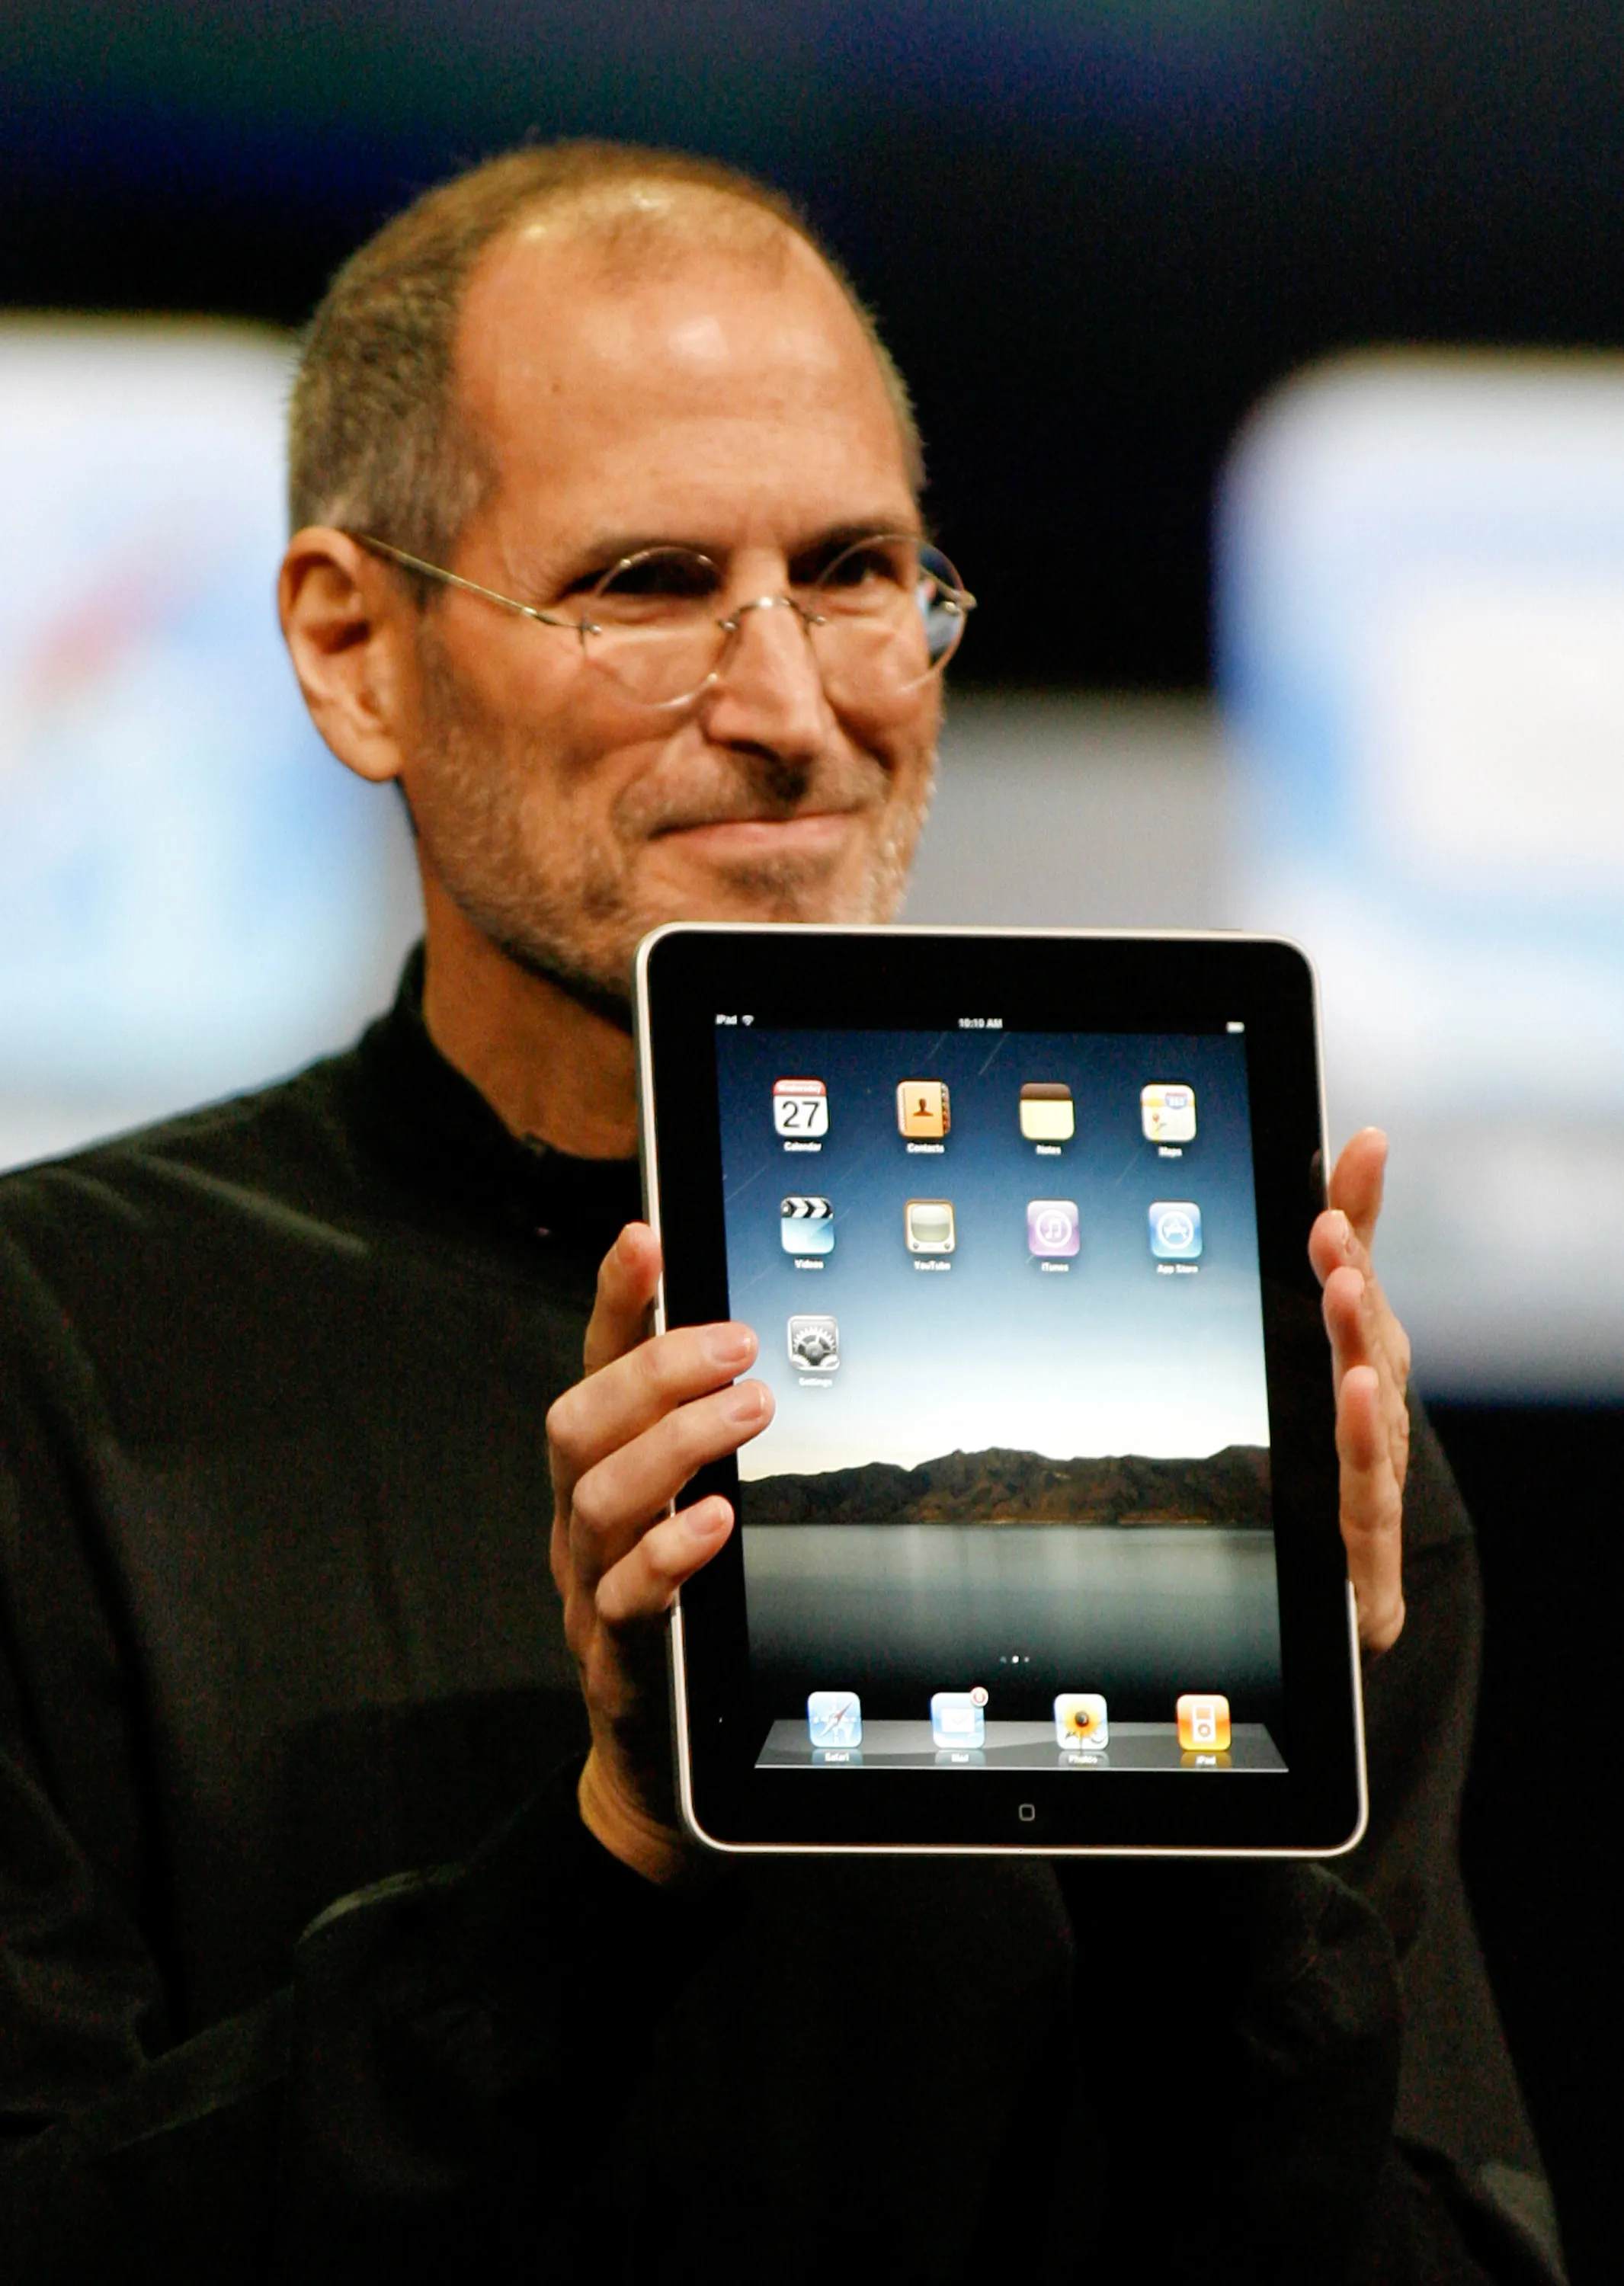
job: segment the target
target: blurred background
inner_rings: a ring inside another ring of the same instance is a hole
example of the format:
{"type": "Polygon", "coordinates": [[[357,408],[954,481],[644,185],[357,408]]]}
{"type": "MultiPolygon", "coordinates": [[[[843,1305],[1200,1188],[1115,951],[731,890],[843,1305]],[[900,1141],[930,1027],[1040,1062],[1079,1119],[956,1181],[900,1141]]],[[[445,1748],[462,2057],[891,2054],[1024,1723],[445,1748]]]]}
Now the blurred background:
{"type": "Polygon", "coordinates": [[[1624,1482],[1624,21],[1615,0],[164,0],[13,4],[0,20],[0,453],[8,540],[0,566],[0,1166],[277,1075],[349,1037],[387,997],[416,910],[398,806],[347,779],[308,730],[276,638],[270,595],[281,532],[280,427],[291,339],[338,260],[421,186],[517,139],[587,132],[677,144],[745,163],[800,199],[871,301],[919,400],[936,532],[982,600],[955,677],[941,794],[911,896],[910,918],[1265,926],[1297,935],[1320,966],[1333,1131],[1379,1119],[1395,1141],[1385,1257],[1423,1388],[1478,1519],[1488,1603],[1487,1675],[1465,1841],[1473,1896],[1581,2279],[1605,2274],[1622,2229],[1595,1988],[1612,1975],[1604,1856],[1624,1482]]]}

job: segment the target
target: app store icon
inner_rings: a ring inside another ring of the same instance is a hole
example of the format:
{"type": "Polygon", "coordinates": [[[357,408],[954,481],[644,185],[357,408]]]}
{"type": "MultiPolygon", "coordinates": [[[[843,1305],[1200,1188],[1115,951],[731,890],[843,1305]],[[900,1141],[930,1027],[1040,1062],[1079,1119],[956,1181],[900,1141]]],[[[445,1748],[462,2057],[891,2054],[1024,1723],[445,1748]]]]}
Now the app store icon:
{"type": "Polygon", "coordinates": [[[1153,1202],[1147,1210],[1151,1256],[1159,1260],[1194,1260],[1202,1254],[1202,1215],[1199,1206],[1190,1202],[1153,1202]]]}

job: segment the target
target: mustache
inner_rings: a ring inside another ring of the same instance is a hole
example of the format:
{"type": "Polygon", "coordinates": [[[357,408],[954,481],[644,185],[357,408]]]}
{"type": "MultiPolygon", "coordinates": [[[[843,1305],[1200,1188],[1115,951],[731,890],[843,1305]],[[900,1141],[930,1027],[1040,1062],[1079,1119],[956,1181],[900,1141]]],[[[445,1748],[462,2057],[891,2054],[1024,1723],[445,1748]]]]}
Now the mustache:
{"type": "Polygon", "coordinates": [[[616,807],[616,825],[631,839],[643,840],[713,824],[748,821],[781,822],[804,814],[853,811],[874,806],[886,796],[890,774],[872,757],[855,753],[791,767],[774,756],[739,762],[725,772],[711,771],[698,778],[685,773],[681,783],[663,784],[644,779],[629,788],[616,807]]]}

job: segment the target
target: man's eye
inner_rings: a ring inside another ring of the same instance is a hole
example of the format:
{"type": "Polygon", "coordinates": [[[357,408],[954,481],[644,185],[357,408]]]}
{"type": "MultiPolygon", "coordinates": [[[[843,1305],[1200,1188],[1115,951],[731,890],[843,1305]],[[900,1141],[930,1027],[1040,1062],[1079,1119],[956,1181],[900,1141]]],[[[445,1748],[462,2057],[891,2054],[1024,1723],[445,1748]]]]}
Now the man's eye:
{"type": "Polygon", "coordinates": [[[815,571],[816,584],[825,595],[871,588],[904,589],[911,586],[917,558],[912,549],[901,542],[878,541],[850,547],[815,571]]]}
{"type": "Polygon", "coordinates": [[[603,599],[617,602],[703,601],[717,594],[721,582],[715,568],[704,558],[677,551],[652,551],[615,566],[596,583],[595,593],[603,599]]]}

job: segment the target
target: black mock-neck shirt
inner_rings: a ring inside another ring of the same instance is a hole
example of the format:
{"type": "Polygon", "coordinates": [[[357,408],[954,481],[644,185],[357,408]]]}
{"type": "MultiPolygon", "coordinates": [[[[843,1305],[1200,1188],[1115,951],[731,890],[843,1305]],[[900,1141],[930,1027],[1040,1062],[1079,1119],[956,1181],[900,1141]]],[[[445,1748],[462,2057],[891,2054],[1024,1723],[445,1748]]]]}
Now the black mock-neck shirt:
{"type": "MultiPolygon", "coordinates": [[[[421,959],[355,1052],[321,1062],[284,1084],[10,1180],[0,1191],[8,1360],[1,1513],[7,1654],[0,1739],[61,1814],[76,1843],[75,1948],[128,1946],[132,1975],[114,2038],[161,2047],[248,2006],[284,1979],[300,1929],[338,1896],[390,1874],[463,1856],[586,1737],[547,1557],[552,1509],[543,1419],[553,1397],[577,1377],[597,1262],[640,1203],[635,1163],[576,1162],[512,1139],[481,1097],[432,1047],[421,1016],[421,959]]],[[[83,2071],[94,2081],[100,2034],[88,2020],[83,2071]]]]}

